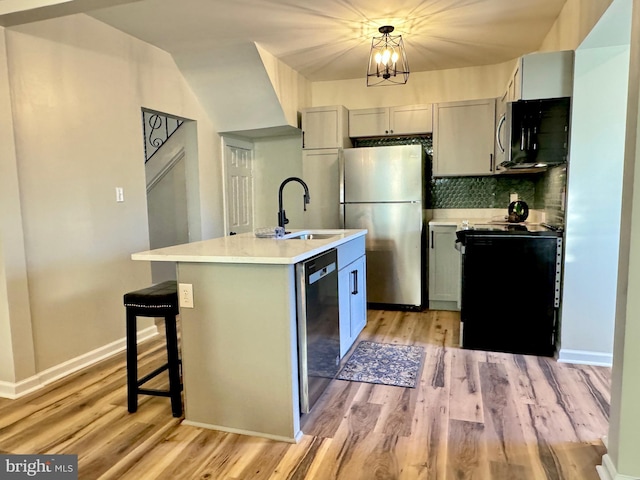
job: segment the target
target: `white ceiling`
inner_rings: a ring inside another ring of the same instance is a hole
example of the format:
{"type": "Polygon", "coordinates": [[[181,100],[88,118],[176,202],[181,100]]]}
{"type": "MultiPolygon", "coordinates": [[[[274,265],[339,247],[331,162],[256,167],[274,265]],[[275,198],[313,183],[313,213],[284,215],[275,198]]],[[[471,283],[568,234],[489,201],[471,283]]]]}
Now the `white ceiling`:
{"type": "MultiPolygon", "coordinates": [[[[372,36],[381,25],[394,25],[396,34],[401,34],[405,43],[409,65],[412,72],[501,63],[538,49],[567,0],[224,0],[137,0],[122,4],[124,0],[111,0],[116,6],[86,12],[96,18],[171,53],[177,60],[222,51],[255,42],[311,81],[364,78],[372,36]]],[[[100,0],[98,4],[110,3],[100,0]]]]}

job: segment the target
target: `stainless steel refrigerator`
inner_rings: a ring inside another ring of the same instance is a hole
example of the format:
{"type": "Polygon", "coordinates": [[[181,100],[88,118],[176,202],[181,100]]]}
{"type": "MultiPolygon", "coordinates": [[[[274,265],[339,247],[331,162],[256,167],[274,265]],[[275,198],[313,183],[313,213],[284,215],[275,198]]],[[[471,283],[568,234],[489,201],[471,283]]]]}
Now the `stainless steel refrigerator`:
{"type": "Polygon", "coordinates": [[[423,150],[420,145],[402,145],[345,149],[342,161],[341,176],[341,212],[344,228],[368,228],[366,239],[367,271],[367,303],[420,307],[422,302],[423,259],[422,255],[423,219],[423,150]]]}

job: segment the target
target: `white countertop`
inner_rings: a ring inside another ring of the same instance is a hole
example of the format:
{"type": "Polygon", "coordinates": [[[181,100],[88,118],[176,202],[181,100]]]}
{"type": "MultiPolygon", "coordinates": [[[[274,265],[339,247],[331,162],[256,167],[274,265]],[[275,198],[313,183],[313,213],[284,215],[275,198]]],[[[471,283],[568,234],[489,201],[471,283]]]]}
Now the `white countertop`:
{"type": "Polygon", "coordinates": [[[305,240],[286,238],[282,239],[270,238],[258,238],[252,233],[240,234],[135,253],[130,256],[134,260],[184,262],[223,263],[278,264],[294,264],[366,234],[368,230],[362,229],[319,230],[291,230],[292,234],[299,234],[304,232],[317,233],[331,236],[327,238],[305,240]]]}
{"type": "Polygon", "coordinates": [[[455,226],[460,227],[463,221],[467,221],[472,222],[467,218],[463,219],[459,218],[458,219],[454,218],[448,218],[446,219],[437,219],[431,220],[427,223],[432,226],[455,226]]]}

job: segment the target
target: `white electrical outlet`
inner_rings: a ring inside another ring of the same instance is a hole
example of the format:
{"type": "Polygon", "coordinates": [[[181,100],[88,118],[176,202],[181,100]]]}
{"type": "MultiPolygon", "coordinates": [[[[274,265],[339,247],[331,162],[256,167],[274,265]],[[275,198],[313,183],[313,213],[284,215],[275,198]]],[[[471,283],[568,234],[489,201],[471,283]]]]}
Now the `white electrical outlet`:
{"type": "Polygon", "coordinates": [[[179,300],[179,306],[185,308],[194,308],[193,289],[193,285],[191,284],[180,283],[178,286],[179,300]]]}
{"type": "Polygon", "coordinates": [[[116,201],[119,203],[124,202],[124,195],[123,188],[121,187],[117,187],[115,188],[116,192],[116,201]]]}
{"type": "Polygon", "coordinates": [[[511,193],[510,196],[510,202],[514,202],[519,200],[518,195],[517,193],[511,193]]]}

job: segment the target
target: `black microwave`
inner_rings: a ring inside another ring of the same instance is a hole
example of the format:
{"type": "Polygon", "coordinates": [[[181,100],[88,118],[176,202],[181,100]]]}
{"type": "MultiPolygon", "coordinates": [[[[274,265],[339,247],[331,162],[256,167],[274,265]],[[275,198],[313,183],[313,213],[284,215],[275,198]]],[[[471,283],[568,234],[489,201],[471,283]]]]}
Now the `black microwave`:
{"type": "Polygon", "coordinates": [[[550,99],[508,102],[505,121],[501,123],[499,128],[505,128],[504,137],[501,132],[497,132],[497,138],[505,138],[505,161],[500,164],[501,168],[510,169],[541,167],[567,163],[568,153],[570,111],[570,97],[550,99]]]}

